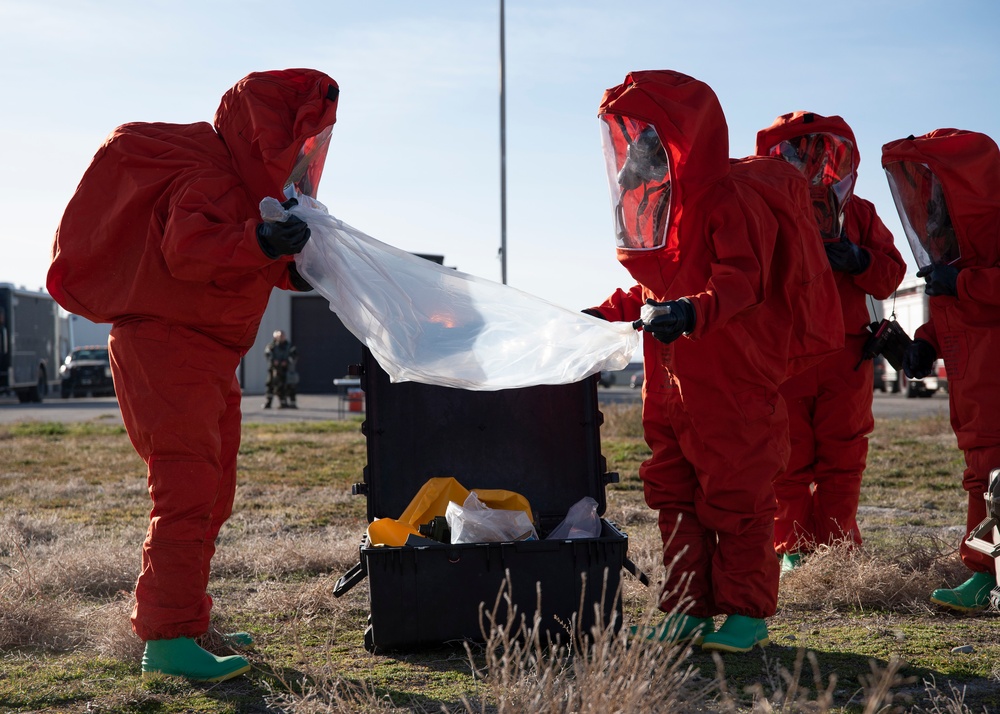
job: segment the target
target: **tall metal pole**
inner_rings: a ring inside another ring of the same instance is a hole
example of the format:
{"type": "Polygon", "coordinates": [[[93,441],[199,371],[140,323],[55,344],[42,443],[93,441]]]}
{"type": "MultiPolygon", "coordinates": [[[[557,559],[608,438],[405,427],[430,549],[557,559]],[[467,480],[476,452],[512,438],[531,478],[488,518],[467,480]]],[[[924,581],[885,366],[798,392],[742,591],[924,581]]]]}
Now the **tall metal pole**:
{"type": "Polygon", "coordinates": [[[500,0],[500,125],[501,209],[501,242],[500,251],[502,284],[507,285],[506,217],[506,132],[505,109],[505,53],[504,0],[500,0]]]}

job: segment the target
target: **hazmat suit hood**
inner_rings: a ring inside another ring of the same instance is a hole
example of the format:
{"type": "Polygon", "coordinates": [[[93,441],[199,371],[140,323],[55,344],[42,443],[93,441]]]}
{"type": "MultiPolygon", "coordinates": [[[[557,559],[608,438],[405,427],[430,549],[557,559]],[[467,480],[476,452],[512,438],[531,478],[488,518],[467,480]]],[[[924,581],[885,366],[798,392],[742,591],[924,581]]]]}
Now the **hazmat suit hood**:
{"type": "Polygon", "coordinates": [[[960,268],[996,266],[1000,262],[1000,195],[997,188],[1000,184],[1000,151],[994,141],[985,134],[943,127],[919,137],[912,136],[885,144],[882,153],[882,164],[886,171],[903,226],[919,267],[926,267],[934,262],[950,263],[960,268]],[[945,222],[954,236],[946,236],[953,244],[941,243],[944,232],[935,228],[945,222]],[[940,218],[942,197],[946,216],[940,218]]]}
{"type": "Polygon", "coordinates": [[[681,73],[669,70],[629,72],[623,83],[606,91],[599,108],[599,116],[606,122],[612,122],[615,115],[641,120],[655,128],[657,134],[667,153],[671,177],[674,185],[672,190],[677,203],[683,203],[683,195],[695,193],[706,185],[729,174],[728,128],[722,108],[714,92],[707,84],[681,73]]]}
{"type": "MultiPolygon", "coordinates": [[[[633,142],[637,137],[624,137],[625,127],[652,127],[667,157],[669,185],[669,215],[656,222],[665,226],[662,237],[638,247],[622,241],[619,229],[618,259],[640,283],[650,286],[670,283],[671,266],[678,266],[684,249],[681,226],[686,207],[705,189],[728,176],[730,171],[728,128],[722,108],[713,90],[705,83],[671,69],[629,72],[623,83],[606,91],[600,105],[598,114],[605,132],[605,155],[609,155],[608,142],[617,143],[617,153],[622,154],[624,145],[633,142]],[[660,276],[653,278],[651,270],[660,276]]],[[[616,201],[616,186],[611,185],[613,209],[619,211],[616,201]]],[[[626,216],[624,222],[634,221],[634,217],[626,216]]]]}
{"type": "Polygon", "coordinates": [[[251,73],[235,84],[223,97],[214,118],[214,126],[228,148],[237,172],[250,189],[253,199],[258,200],[267,196],[290,198],[296,192],[315,197],[326,154],[331,129],[336,120],[339,91],[337,83],[324,73],[310,69],[287,69],[251,73]]]}
{"type": "Polygon", "coordinates": [[[778,116],[771,125],[757,132],[755,151],[756,155],[782,158],[800,170],[809,182],[814,211],[821,234],[825,240],[838,241],[843,224],[845,207],[852,196],[856,183],[860,156],[853,130],[841,116],[825,116],[805,111],[796,111],[778,116]]]}

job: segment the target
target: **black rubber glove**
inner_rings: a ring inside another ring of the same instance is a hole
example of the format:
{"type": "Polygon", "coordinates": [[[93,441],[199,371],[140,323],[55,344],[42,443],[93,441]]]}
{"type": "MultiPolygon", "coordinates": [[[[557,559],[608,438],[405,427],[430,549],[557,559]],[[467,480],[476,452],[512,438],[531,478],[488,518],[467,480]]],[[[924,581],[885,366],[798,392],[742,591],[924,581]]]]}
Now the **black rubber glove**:
{"type": "Polygon", "coordinates": [[[906,376],[912,379],[921,379],[931,374],[937,359],[936,351],[930,343],[922,339],[915,339],[903,355],[903,369],[906,376]]]}
{"type": "Polygon", "coordinates": [[[926,280],[925,293],[930,296],[957,296],[957,283],[958,269],[951,265],[935,264],[921,269],[917,273],[917,277],[924,277],[926,280]]]}
{"type": "Polygon", "coordinates": [[[279,222],[262,222],[258,224],[256,231],[258,242],[263,252],[270,258],[274,259],[280,256],[297,254],[303,249],[310,236],[310,229],[304,221],[293,215],[285,221],[279,222]]]}
{"type": "Polygon", "coordinates": [[[296,291],[303,292],[309,292],[315,289],[304,279],[299,272],[295,263],[293,262],[289,262],[288,269],[291,284],[296,291]]]}
{"type": "Polygon", "coordinates": [[[824,246],[832,269],[853,275],[857,275],[866,271],[870,263],[870,254],[864,249],[849,240],[845,236],[841,236],[840,242],[825,242],[824,246]]]}
{"type": "Polygon", "coordinates": [[[600,311],[595,308],[587,308],[580,311],[583,313],[599,319],[606,320],[604,316],[600,311]]]}
{"type": "Polygon", "coordinates": [[[674,301],[658,302],[651,299],[646,299],[646,305],[656,308],[656,314],[648,321],[636,321],[633,326],[638,327],[640,323],[644,331],[650,334],[659,341],[665,344],[670,344],[683,334],[691,332],[695,326],[695,313],[693,305],[686,298],[674,301]]]}

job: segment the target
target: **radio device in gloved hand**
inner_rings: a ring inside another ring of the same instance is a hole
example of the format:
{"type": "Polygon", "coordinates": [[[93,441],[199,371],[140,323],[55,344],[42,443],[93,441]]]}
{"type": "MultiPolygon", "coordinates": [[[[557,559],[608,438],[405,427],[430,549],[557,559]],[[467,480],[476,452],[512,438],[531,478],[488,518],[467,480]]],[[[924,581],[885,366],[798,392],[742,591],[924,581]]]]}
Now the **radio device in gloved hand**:
{"type": "Polygon", "coordinates": [[[902,369],[903,358],[912,340],[894,318],[884,318],[879,322],[874,322],[869,325],[869,329],[872,333],[864,346],[862,356],[855,368],[859,368],[863,361],[872,359],[879,355],[883,355],[888,363],[897,371],[902,369]]]}

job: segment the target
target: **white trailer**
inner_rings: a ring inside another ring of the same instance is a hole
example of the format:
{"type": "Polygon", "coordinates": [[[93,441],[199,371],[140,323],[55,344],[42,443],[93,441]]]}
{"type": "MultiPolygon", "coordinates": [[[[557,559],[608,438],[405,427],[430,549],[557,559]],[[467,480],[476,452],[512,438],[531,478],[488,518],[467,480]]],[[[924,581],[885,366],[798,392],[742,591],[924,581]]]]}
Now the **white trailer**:
{"type": "MultiPolygon", "coordinates": [[[[911,277],[903,280],[898,287],[894,296],[883,301],[882,307],[885,318],[894,315],[897,321],[909,337],[913,338],[917,329],[929,320],[929,297],[923,292],[927,282],[922,278],[911,277]]],[[[892,392],[903,391],[908,398],[921,397],[931,397],[940,389],[947,390],[947,379],[943,360],[939,359],[932,374],[921,380],[912,380],[906,377],[901,370],[898,374],[887,362],[885,380],[887,384],[892,385],[892,392]]]]}

